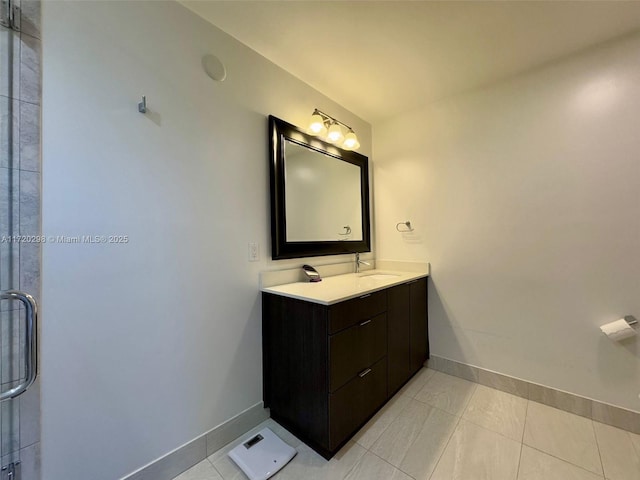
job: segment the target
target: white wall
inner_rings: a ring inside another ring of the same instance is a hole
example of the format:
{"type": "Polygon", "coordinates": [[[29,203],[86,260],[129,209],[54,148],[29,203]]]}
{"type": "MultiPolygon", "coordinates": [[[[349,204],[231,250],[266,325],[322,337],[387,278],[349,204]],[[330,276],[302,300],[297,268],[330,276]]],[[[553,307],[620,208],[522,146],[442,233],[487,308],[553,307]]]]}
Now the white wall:
{"type": "Polygon", "coordinates": [[[333,114],[357,130],[366,156],[371,148],[371,126],[174,2],[43,2],[44,85],[43,107],[43,230],[45,235],[129,235],[128,244],[46,244],[43,253],[42,422],[43,479],[111,480],[125,475],[262,401],[260,301],[257,272],[266,268],[335,261],[337,257],[275,263],[269,259],[269,235],[267,115],[272,114],[302,126],[315,106],[333,114]],[[209,52],[219,56],[228,68],[228,79],[215,84],[203,71],[200,58],[209,52]],[[247,263],[248,241],[260,242],[262,262],[247,263]],[[136,112],[142,94],[147,95],[149,114],[136,112]]]}
{"type": "Polygon", "coordinates": [[[374,126],[377,256],[384,259],[431,261],[433,283],[429,292],[431,353],[640,411],[640,347],[636,339],[619,346],[601,335],[598,326],[630,313],[640,318],[640,65],[640,36],[634,36],[485,89],[453,98],[374,126]],[[394,224],[409,219],[417,230],[412,234],[398,234],[394,224]]]}

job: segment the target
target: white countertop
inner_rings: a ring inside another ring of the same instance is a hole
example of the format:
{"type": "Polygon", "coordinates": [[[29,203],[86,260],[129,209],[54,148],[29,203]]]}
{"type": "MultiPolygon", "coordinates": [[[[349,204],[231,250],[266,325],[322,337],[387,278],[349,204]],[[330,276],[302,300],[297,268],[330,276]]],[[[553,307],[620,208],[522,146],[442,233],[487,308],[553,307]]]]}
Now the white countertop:
{"type": "Polygon", "coordinates": [[[322,282],[298,282],[275,286],[262,288],[263,292],[299,299],[325,305],[330,305],[407,282],[428,276],[427,272],[412,272],[392,270],[368,270],[357,274],[353,273],[323,278],[322,282]],[[385,277],[376,278],[376,275],[384,275],[385,277]]]}

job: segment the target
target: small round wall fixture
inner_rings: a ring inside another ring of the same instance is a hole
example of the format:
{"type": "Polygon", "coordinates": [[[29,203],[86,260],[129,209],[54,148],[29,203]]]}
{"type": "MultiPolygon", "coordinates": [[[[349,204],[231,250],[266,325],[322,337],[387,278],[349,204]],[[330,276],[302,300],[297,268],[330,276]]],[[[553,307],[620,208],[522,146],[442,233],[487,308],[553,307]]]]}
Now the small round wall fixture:
{"type": "Polygon", "coordinates": [[[227,75],[226,69],[224,65],[220,59],[213,55],[209,54],[202,57],[202,64],[204,69],[208,76],[212,78],[213,80],[221,82],[225,80],[227,75]]]}

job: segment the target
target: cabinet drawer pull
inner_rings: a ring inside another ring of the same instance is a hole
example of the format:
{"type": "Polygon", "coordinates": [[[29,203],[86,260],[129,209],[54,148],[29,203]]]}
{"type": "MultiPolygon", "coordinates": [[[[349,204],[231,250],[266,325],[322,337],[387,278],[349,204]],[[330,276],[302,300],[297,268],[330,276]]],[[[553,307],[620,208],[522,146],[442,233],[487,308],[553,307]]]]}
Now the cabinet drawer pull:
{"type": "Polygon", "coordinates": [[[371,294],[366,294],[359,297],[361,299],[367,298],[371,296],[371,294]]]}
{"type": "Polygon", "coordinates": [[[364,377],[372,371],[371,368],[370,368],[365,369],[365,370],[358,374],[360,378],[362,378],[364,377]]]}
{"type": "Polygon", "coordinates": [[[370,323],[371,323],[372,320],[370,319],[365,321],[364,321],[359,324],[359,326],[364,326],[370,323]]]}

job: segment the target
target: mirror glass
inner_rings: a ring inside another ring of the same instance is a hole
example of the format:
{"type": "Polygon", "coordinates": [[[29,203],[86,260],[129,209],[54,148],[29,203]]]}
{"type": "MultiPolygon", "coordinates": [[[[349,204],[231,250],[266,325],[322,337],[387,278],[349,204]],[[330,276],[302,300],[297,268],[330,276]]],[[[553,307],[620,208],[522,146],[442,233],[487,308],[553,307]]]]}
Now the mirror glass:
{"type": "Polygon", "coordinates": [[[370,240],[368,158],[356,152],[344,150],[321,140],[278,118],[270,116],[269,120],[272,256],[273,260],[291,258],[371,251],[370,240]]]}
{"type": "Polygon", "coordinates": [[[286,241],[290,242],[363,240],[362,225],[360,181],[360,167],[290,141],[285,140],[285,187],[286,241]]]}

